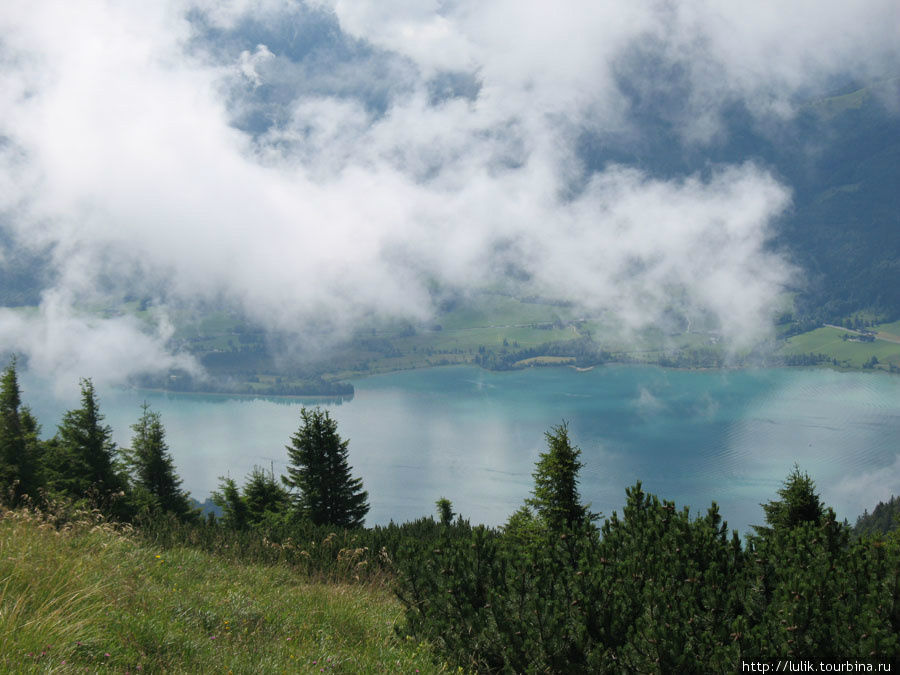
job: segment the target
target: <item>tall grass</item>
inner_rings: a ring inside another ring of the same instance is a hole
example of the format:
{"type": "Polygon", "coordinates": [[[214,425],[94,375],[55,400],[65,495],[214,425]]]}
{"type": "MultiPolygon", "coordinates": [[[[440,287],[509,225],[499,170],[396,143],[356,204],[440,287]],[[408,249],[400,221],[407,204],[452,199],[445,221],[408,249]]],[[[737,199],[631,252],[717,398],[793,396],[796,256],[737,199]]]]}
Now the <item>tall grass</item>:
{"type": "Polygon", "coordinates": [[[319,672],[368,673],[438,672],[425,645],[396,637],[394,626],[401,618],[401,610],[387,590],[367,584],[313,582],[288,562],[258,563],[226,559],[198,549],[181,546],[158,547],[136,538],[133,532],[88,517],[64,525],[25,511],[6,511],[0,519],[0,671],[14,673],[126,672],[245,673],[319,672]]]}

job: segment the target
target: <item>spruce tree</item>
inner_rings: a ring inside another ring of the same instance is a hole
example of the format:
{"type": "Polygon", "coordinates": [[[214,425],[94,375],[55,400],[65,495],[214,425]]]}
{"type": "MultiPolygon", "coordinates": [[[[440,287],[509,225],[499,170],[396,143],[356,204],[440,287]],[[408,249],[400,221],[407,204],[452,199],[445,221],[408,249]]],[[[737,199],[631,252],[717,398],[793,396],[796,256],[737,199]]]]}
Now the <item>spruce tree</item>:
{"type": "Polygon", "coordinates": [[[453,519],[454,513],[452,510],[452,503],[448,498],[442,497],[435,502],[441,525],[450,525],[453,519]]]}
{"type": "Polygon", "coordinates": [[[547,452],[541,453],[533,474],[534,482],[533,498],[526,501],[552,530],[559,530],[575,527],[596,518],[580,501],[578,489],[578,473],[583,465],[579,459],[581,450],[570,443],[567,424],[565,421],[545,433],[548,445],[547,452]]]}
{"type": "Polygon", "coordinates": [[[220,477],[219,490],[212,493],[211,500],[222,509],[222,522],[227,527],[238,530],[276,524],[287,513],[290,506],[290,494],[275,478],[274,471],[265,471],[262,467],[254,466],[246,478],[241,491],[235,481],[229,477],[220,477]]]}
{"type": "Polygon", "coordinates": [[[13,504],[17,504],[25,494],[32,494],[36,486],[36,470],[34,452],[35,443],[29,441],[29,434],[32,417],[27,409],[21,409],[21,396],[18,383],[15,358],[13,358],[0,379],[0,500],[8,500],[13,504]],[[25,415],[27,424],[23,426],[23,414],[25,415]]]}
{"type": "Polygon", "coordinates": [[[24,492],[30,496],[35,497],[44,483],[43,473],[45,445],[40,439],[41,427],[31,410],[29,406],[21,406],[19,410],[20,427],[24,438],[26,451],[24,468],[21,470],[24,492]]]}
{"type": "Polygon", "coordinates": [[[360,527],[369,508],[367,492],[362,489],[362,479],[352,477],[348,459],[348,440],[342,440],[337,431],[337,422],[330,417],[329,413],[318,408],[311,410],[303,408],[301,412],[302,423],[298,431],[291,438],[292,445],[287,446],[289,460],[288,475],[281,477],[285,485],[296,490],[295,507],[298,513],[314,523],[346,527],[360,527]]]}
{"type": "Polygon", "coordinates": [[[250,525],[256,527],[281,517],[288,512],[290,504],[290,495],[283,485],[276,480],[273,469],[267,472],[261,467],[255,465],[246,480],[243,489],[243,500],[247,508],[247,517],[250,525]]]}
{"type": "Polygon", "coordinates": [[[117,461],[118,451],[113,441],[111,428],[103,423],[104,417],[100,412],[94,385],[90,379],[81,379],[81,407],[65,413],[54,442],[49,449],[50,454],[46,466],[49,476],[48,484],[52,490],[78,499],[93,496],[106,506],[120,498],[127,487],[127,482],[117,461]]]}
{"type": "Polygon", "coordinates": [[[765,514],[765,519],[768,526],[753,526],[757,533],[764,535],[774,530],[784,530],[794,528],[804,523],[819,525],[835,515],[830,510],[825,508],[815,490],[815,483],[806,472],[802,472],[796,463],[778,493],[780,498],[761,505],[765,514]]]}
{"type": "Polygon", "coordinates": [[[222,509],[222,515],[221,520],[224,526],[233,529],[242,530],[247,528],[249,524],[249,512],[246,500],[242,497],[235,481],[229,477],[220,477],[219,490],[213,492],[210,498],[213,503],[222,509]]]}
{"type": "Polygon", "coordinates": [[[165,430],[162,424],[160,414],[151,410],[146,401],[142,407],[142,414],[139,420],[131,427],[134,432],[131,449],[123,452],[126,463],[131,471],[137,500],[144,502],[143,506],[152,511],[158,510],[172,513],[182,520],[190,520],[196,516],[190,504],[189,495],[181,489],[182,480],[176,474],[173,459],[169,451],[165,438],[165,430]]]}

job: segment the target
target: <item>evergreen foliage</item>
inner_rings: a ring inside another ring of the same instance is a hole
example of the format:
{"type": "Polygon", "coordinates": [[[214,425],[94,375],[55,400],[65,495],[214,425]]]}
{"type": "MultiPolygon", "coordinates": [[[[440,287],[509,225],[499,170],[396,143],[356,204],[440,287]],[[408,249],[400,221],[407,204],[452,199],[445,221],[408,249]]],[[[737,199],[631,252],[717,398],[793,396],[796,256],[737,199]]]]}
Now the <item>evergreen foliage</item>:
{"type": "Polygon", "coordinates": [[[258,466],[254,466],[243,487],[243,498],[247,508],[247,516],[250,526],[258,527],[274,519],[280,518],[287,514],[290,506],[290,496],[287,490],[276,479],[272,470],[268,472],[258,466]]]}
{"type": "Polygon", "coordinates": [[[858,536],[885,535],[900,528],[900,497],[893,496],[886,502],[879,502],[870,515],[867,510],[858,518],[854,528],[854,533],[858,536]]]}
{"type": "Polygon", "coordinates": [[[439,520],[442,525],[447,525],[451,524],[454,515],[455,515],[452,509],[452,502],[448,499],[444,497],[440,497],[435,503],[438,512],[439,520]]]}
{"type": "Polygon", "coordinates": [[[176,474],[173,460],[166,441],[160,413],[152,411],[146,401],[142,407],[142,414],[139,420],[131,427],[134,433],[130,450],[123,450],[124,461],[130,470],[133,479],[134,499],[139,509],[151,513],[171,513],[182,520],[194,518],[198,515],[191,506],[189,495],[181,489],[182,480],[176,474]]]}
{"type": "Polygon", "coordinates": [[[249,509],[235,481],[229,477],[220,477],[219,489],[211,494],[211,499],[214,504],[222,509],[221,524],[227,528],[237,530],[247,529],[249,522],[249,509]]]}
{"type": "Polygon", "coordinates": [[[254,466],[246,478],[241,490],[232,478],[220,478],[219,490],[212,494],[212,501],[223,510],[222,522],[226,527],[239,530],[254,529],[269,531],[280,527],[286,519],[290,506],[290,494],[275,478],[273,471],[267,472],[259,466],[254,466]]]}
{"type": "Polygon", "coordinates": [[[41,427],[30,408],[24,405],[19,408],[20,427],[25,441],[26,458],[24,465],[27,469],[21,471],[23,487],[23,492],[33,499],[35,498],[44,484],[44,444],[40,439],[41,427]]]}
{"type": "Polygon", "coordinates": [[[691,518],[688,511],[643,492],[640,483],[629,489],[621,519],[615,512],[598,531],[586,518],[554,531],[542,516],[523,506],[501,531],[479,528],[445,530],[438,541],[409,544],[398,553],[399,597],[407,608],[405,633],[430,641],[441,654],[463,667],[485,672],[730,672],[740,663],[781,658],[892,663],[900,657],[900,536],[884,541],[849,541],[849,532],[820,501],[808,476],[795,468],[765,513],[768,524],[743,546],[735,532],[730,537],[714,503],[703,517],[691,518]]]}
{"type": "Polygon", "coordinates": [[[299,429],[291,438],[291,445],[287,447],[289,460],[288,475],[281,477],[286,486],[295,490],[295,509],[298,514],[318,525],[325,524],[343,527],[360,527],[369,508],[367,492],[362,489],[362,479],[352,477],[348,459],[349,440],[342,440],[337,431],[337,424],[328,412],[318,408],[311,410],[304,407],[301,411],[302,424],[299,429]]]}
{"type": "Polygon", "coordinates": [[[819,497],[815,490],[815,484],[808,474],[801,471],[796,464],[778,492],[780,499],[772,501],[762,505],[765,515],[765,519],[769,527],[757,527],[757,532],[762,532],[772,529],[786,529],[795,527],[803,523],[821,524],[822,520],[827,515],[819,497]]]}
{"type": "Polygon", "coordinates": [[[579,459],[581,453],[580,449],[572,445],[569,439],[567,422],[563,422],[545,434],[548,445],[548,451],[540,454],[533,476],[534,480],[533,498],[527,501],[551,529],[556,531],[575,526],[595,518],[581,502],[578,490],[578,473],[583,465],[579,459]]]}
{"type": "Polygon", "coordinates": [[[81,407],[65,412],[53,443],[49,445],[45,465],[48,478],[48,487],[54,492],[77,500],[88,497],[109,512],[121,517],[126,514],[125,491],[127,487],[127,480],[118,461],[118,449],[113,441],[111,428],[103,423],[104,417],[100,412],[94,385],[90,379],[81,379],[81,407]]]}
{"type": "Polygon", "coordinates": [[[36,422],[28,410],[21,407],[21,394],[18,383],[15,358],[13,358],[0,378],[0,501],[8,501],[14,505],[19,503],[25,495],[35,495],[35,491],[38,486],[36,446],[37,432],[36,422]]]}

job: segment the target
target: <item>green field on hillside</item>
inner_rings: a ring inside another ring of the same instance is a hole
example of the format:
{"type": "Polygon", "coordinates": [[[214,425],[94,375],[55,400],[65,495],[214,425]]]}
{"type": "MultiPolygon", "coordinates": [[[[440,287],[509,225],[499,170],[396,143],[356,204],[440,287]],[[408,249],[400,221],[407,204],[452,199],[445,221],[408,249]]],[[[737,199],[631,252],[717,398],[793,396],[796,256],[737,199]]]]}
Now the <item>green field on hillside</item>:
{"type": "Polygon", "coordinates": [[[0,518],[0,668],[4,673],[161,672],[206,673],[388,673],[439,672],[425,646],[396,636],[393,628],[403,615],[400,606],[387,590],[364,584],[316,583],[285,566],[251,564],[227,560],[189,548],[160,549],[137,542],[126,530],[89,522],[60,530],[26,513],[6,511],[0,518]]]}
{"type": "Polygon", "coordinates": [[[900,344],[877,339],[873,342],[863,342],[843,339],[844,335],[856,336],[848,331],[841,329],[825,326],[803,334],[793,336],[787,339],[780,352],[786,355],[816,354],[820,353],[837,360],[840,367],[861,368],[875,356],[879,365],[885,367],[889,364],[900,365],[900,344]]]}
{"type": "Polygon", "coordinates": [[[885,333],[900,340],[900,320],[889,323],[879,324],[873,329],[880,333],[885,333]]]}

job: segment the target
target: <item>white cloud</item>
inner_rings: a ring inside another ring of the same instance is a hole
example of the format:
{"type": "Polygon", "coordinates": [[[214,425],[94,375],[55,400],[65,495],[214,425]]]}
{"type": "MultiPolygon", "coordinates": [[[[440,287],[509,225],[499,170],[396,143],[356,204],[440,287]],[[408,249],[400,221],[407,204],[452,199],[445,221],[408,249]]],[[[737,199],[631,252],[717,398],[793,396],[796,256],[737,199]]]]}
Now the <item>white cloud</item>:
{"type": "MultiPolygon", "coordinates": [[[[789,204],[789,191],[758,165],[746,164],[714,170],[709,176],[662,180],[624,166],[610,166],[571,197],[581,167],[574,151],[578,129],[588,127],[601,134],[629,133],[628,100],[619,87],[634,51],[656,43],[662,58],[683,68],[691,88],[685,110],[706,113],[687,134],[706,138],[715,130],[718,106],[743,96],[756,109],[789,114],[792,93],[848,67],[870,73],[896,52],[895,3],[865,3],[849,29],[845,12],[807,4],[763,12],[695,3],[579,3],[551,11],[543,3],[314,2],[344,33],[354,60],[341,64],[341,52],[294,65],[277,41],[212,45],[189,16],[198,12],[221,31],[237,30],[248,15],[274,30],[282,20],[303,21],[300,3],[171,1],[136,5],[115,0],[8,4],[0,14],[0,209],[21,245],[51,246],[60,281],[35,318],[0,315],[4,335],[37,334],[34,363],[65,361],[49,327],[61,323],[74,335],[110,339],[138,326],[79,318],[70,305],[95,297],[102,279],[126,280],[132,287],[163,288],[171,299],[225,299],[269,327],[300,330],[311,317],[342,329],[373,312],[425,318],[432,310],[427,289],[431,280],[464,287],[496,280],[512,262],[531,276],[529,291],[561,295],[594,309],[610,309],[626,327],[646,326],[674,303],[717,317],[727,332],[751,340],[763,333],[772,301],[792,272],[783,260],[765,249],[771,221],[789,204]],[[474,94],[434,102],[427,87],[434,76],[449,69],[479,82],[474,94]],[[254,136],[235,127],[235,117],[258,108],[269,113],[268,127],[254,136]],[[369,71],[361,61],[366,49],[396,53],[395,65],[369,71]],[[399,81],[378,82],[381,109],[353,90],[379,74],[399,81]]],[[[167,366],[158,337],[140,345],[167,366]]],[[[88,357],[65,357],[81,367],[102,368],[88,357]]]]}
{"type": "Polygon", "coordinates": [[[128,375],[158,372],[170,368],[180,368],[199,375],[200,369],[192,358],[183,355],[173,356],[166,351],[165,344],[174,329],[163,314],[149,327],[140,325],[133,317],[122,316],[102,319],[76,312],[67,298],[57,293],[49,293],[37,312],[0,308],[0,341],[6,349],[26,357],[30,372],[53,381],[59,395],[71,394],[80,377],[90,376],[97,385],[120,384],[128,375]]]}
{"type": "Polygon", "coordinates": [[[239,69],[241,74],[255,86],[261,85],[263,81],[257,69],[263,64],[275,58],[271,51],[265,45],[259,44],[252,53],[248,50],[242,51],[239,58],[239,69]]]}

